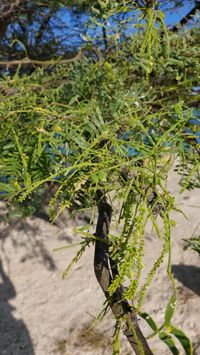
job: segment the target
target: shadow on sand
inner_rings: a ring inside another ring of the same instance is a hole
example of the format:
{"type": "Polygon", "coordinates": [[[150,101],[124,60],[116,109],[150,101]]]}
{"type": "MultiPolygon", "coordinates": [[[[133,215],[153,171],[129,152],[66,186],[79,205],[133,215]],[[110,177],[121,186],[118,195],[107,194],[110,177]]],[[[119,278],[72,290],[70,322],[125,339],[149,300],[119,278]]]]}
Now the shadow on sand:
{"type": "Polygon", "coordinates": [[[35,263],[39,263],[51,271],[56,270],[56,266],[43,240],[40,236],[41,232],[40,224],[37,219],[28,219],[12,218],[9,222],[9,224],[4,222],[5,207],[3,203],[0,204],[0,250],[3,259],[0,258],[0,355],[35,355],[33,344],[28,330],[24,321],[20,319],[20,315],[15,318],[15,311],[18,311],[10,304],[10,300],[14,299],[17,295],[14,283],[10,279],[8,271],[12,262],[12,258],[8,252],[7,247],[14,249],[20,258],[20,262],[25,263],[29,260],[31,260],[35,263]],[[6,263],[6,270],[3,262],[4,260],[6,263]]]}
{"type": "Polygon", "coordinates": [[[32,341],[26,326],[22,320],[15,319],[12,313],[15,309],[12,305],[9,304],[9,300],[16,297],[16,292],[14,286],[4,270],[1,260],[0,261],[0,354],[5,355],[34,355],[34,351],[32,341]]]}
{"type": "Polygon", "coordinates": [[[176,279],[181,282],[184,286],[190,289],[198,295],[200,295],[200,268],[192,265],[185,265],[182,264],[178,265],[172,265],[172,271],[176,279]]]}
{"type": "MultiPolygon", "coordinates": [[[[54,261],[41,238],[39,238],[41,231],[37,219],[34,221],[23,219],[16,219],[10,220],[9,224],[2,225],[0,232],[1,233],[0,240],[0,247],[9,264],[9,256],[4,247],[5,243],[8,237],[12,244],[15,249],[21,248],[23,250],[23,254],[20,261],[23,262],[33,259],[42,264],[49,270],[56,270],[56,266],[54,261]],[[13,236],[13,229],[16,232],[13,236]]],[[[0,222],[4,222],[1,219],[0,217],[0,222]]]]}

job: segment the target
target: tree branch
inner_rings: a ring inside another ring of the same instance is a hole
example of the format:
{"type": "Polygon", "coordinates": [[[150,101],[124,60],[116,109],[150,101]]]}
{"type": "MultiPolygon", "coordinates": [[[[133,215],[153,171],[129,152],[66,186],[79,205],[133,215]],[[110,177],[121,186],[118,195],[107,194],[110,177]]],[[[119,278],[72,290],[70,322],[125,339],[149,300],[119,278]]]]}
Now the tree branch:
{"type": "Polygon", "coordinates": [[[195,4],[195,6],[190,10],[188,14],[179,21],[178,24],[177,24],[171,28],[172,33],[173,32],[177,32],[179,29],[181,25],[181,27],[187,24],[196,13],[199,9],[200,11],[200,1],[196,1],[195,4]]]}
{"type": "Polygon", "coordinates": [[[107,202],[106,197],[103,197],[102,192],[98,192],[99,197],[98,200],[98,218],[95,235],[99,238],[97,241],[96,239],[95,245],[94,268],[96,277],[108,301],[114,315],[116,319],[125,319],[125,330],[124,332],[136,355],[152,355],[152,353],[145,338],[140,329],[137,318],[137,314],[135,310],[127,301],[123,299],[124,287],[122,286],[110,297],[108,293],[108,288],[113,280],[118,274],[117,266],[114,263],[110,257],[109,252],[109,245],[104,241],[108,242],[108,237],[109,229],[111,221],[112,213],[112,208],[107,202]],[[99,241],[101,238],[103,242],[99,241]]]}
{"type": "Polygon", "coordinates": [[[4,1],[0,4],[0,37],[1,39],[4,35],[8,24],[13,14],[17,15],[18,13],[19,8],[25,3],[25,0],[15,0],[14,2],[4,1]]]}
{"type": "Polygon", "coordinates": [[[38,66],[46,66],[58,64],[64,64],[73,62],[82,58],[82,53],[83,52],[79,51],[76,56],[68,59],[56,60],[53,59],[44,61],[40,60],[34,60],[27,57],[24,58],[20,60],[2,61],[0,61],[0,66],[4,66],[8,67],[16,65],[26,65],[30,64],[38,66]]]}
{"type": "Polygon", "coordinates": [[[105,50],[105,51],[106,56],[108,52],[108,42],[106,28],[106,24],[102,27],[103,37],[104,44],[105,50]]]}
{"type": "Polygon", "coordinates": [[[52,16],[52,12],[51,9],[48,13],[43,16],[43,19],[39,29],[35,38],[35,48],[36,46],[36,49],[39,44],[45,31],[48,24],[52,16]]]}
{"type": "Polygon", "coordinates": [[[25,3],[25,0],[16,0],[13,2],[5,1],[5,2],[3,1],[0,7],[0,19],[4,19],[9,17],[14,13],[15,13],[18,8],[25,3]]]}

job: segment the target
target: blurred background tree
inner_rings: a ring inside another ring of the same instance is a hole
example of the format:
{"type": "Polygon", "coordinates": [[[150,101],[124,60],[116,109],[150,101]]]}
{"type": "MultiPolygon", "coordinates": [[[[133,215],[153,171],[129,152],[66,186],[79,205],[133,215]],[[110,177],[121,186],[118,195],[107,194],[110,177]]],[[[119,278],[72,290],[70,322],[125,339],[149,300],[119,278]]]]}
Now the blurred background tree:
{"type": "MultiPolygon", "coordinates": [[[[105,19],[105,9],[112,12],[112,26],[118,35],[123,38],[131,34],[131,27],[135,27],[138,20],[138,11],[147,9],[155,2],[149,1],[137,1],[131,2],[123,1],[114,3],[111,7],[106,5],[107,1],[69,1],[65,0],[59,1],[52,0],[48,1],[43,0],[39,1],[23,0],[6,1],[2,0],[0,6],[0,59],[18,59],[25,56],[28,56],[33,59],[44,59],[61,56],[69,57],[73,55],[84,42],[83,39],[91,25],[90,15],[99,20],[102,32],[98,34],[98,45],[102,46],[102,42],[107,47],[106,41],[107,33],[110,33],[110,26],[105,19]],[[117,14],[113,9],[117,6],[117,14]]],[[[187,25],[192,22],[200,7],[200,1],[185,0],[175,1],[156,1],[155,6],[160,7],[165,13],[173,31],[177,31],[183,25],[187,25]],[[170,23],[169,18],[174,19],[170,23]]],[[[93,25],[93,30],[88,31],[93,38],[96,31],[100,31],[99,26],[96,21],[93,25]]]]}

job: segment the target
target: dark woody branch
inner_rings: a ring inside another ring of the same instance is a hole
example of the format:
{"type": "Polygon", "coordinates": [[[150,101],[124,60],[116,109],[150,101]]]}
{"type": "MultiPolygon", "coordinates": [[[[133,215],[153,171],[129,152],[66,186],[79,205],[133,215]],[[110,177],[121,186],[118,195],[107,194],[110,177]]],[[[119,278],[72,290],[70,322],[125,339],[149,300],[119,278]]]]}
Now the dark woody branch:
{"type": "Polygon", "coordinates": [[[133,306],[131,306],[123,297],[124,289],[123,285],[110,297],[108,293],[108,288],[113,280],[118,274],[117,267],[112,260],[109,254],[108,236],[112,213],[112,208],[105,197],[102,192],[99,192],[98,203],[98,218],[95,235],[98,239],[95,244],[94,268],[96,277],[108,301],[108,303],[116,319],[124,319],[125,323],[125,328],[124,332],[130,344],[136,355],[144,354],[145,355],[153,355],[144,336],[138,324],[137,314],[133,306]]]}
{"type": "Polygon", "coordinates": [[[187,15],[183,17],[176,25],[171,28],[172,33],[173,32],[177,32],[180,28],[181,27],[187,24],[192,18],[196,13],[199,9],[200,11],[200,1],[196,1],[195,4],[195,6],[186,14],[187,15]]]}

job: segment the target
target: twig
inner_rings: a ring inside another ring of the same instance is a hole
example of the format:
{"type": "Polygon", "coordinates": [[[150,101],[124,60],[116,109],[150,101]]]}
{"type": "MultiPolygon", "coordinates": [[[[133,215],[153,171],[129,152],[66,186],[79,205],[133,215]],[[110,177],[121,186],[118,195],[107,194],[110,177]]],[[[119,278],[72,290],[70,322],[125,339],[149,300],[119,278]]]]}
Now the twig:
{"type": "Polygon", "coordinates": [[[3,2],[0,8],[0,20],[1,18],[5,19],[6,18],[15,12],[19,6],[25,2],[24,0],[16,0],[15,2],[11,3],[5,2],[5,3],[3,2]]]}

